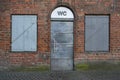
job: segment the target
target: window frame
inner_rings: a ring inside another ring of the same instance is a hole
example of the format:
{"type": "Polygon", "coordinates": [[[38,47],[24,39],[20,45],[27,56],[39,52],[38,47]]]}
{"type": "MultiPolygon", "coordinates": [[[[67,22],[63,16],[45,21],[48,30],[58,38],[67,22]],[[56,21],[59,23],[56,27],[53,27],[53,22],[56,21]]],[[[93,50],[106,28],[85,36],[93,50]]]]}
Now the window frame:
{"type": "Polygon", "coordinates": [[[87,53],[94,53],[92,52],[99,53],[106,53],[110,52],[110,14],[85,14],[84,19],[84,51],[87,53]],[[108,18],[108,50],[97,50],[99,51],[95,50],[94,51],[92,50],[86,50],[86,16],[107,16],[108,18]]]}
{"type": "Polygon", "coordinates": [[[10,21],[11,25],[10,23],[11,28],[10,26],[11,33],[9,34],[11,34],[10,43],[10,52],[17,53],[15,52],[19,53],[23,52],[22,53],[28,52],[26,53],[33,53],[38,51],[38,15],[36,14],[11,14],[10,18],[11,22],[10,21]],[[36,16],[36,34],[35,32],[36,36],[36,48],[35,46],[36,50],[35,51],[31,51],[27,50],[26,51],[24,50],[20,51],[16,51],[12,50],[12,33],[13,35],[12,28],[12,16],[36,16]]]}

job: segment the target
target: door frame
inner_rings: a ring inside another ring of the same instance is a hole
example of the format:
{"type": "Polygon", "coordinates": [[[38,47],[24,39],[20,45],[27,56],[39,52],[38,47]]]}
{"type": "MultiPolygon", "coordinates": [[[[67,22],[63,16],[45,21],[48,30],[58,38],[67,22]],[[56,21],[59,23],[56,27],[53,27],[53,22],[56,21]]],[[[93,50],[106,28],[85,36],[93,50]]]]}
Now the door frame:
{"type": "Polygon", "coordinates": [[[65,19],[59,18],[52,18],[52,14],[54,10],[60,7],[64,7],[64,6],[59,6],[55,8],[51,13],[51,15],[50,19],[51,17],[50,22],[50,71],[51,69],[51,53],[52,55],[51,48],[51,26],[52,28],[51,23],[53,21],[59,22],[57,21],[61,21],[65,22],[63,21],[68,22],[66,21],[71,22],[73,22],[73,50],[72,57],[73,65],[73,69],[71,70],[74,70],[74,30],[75,20],[75,16],[73,10],[65,6],[65,7],[65,8],[69,9],[72,13],[73,14],[73,18],[65,18],[67,19],[63,18],[65,19]]]}

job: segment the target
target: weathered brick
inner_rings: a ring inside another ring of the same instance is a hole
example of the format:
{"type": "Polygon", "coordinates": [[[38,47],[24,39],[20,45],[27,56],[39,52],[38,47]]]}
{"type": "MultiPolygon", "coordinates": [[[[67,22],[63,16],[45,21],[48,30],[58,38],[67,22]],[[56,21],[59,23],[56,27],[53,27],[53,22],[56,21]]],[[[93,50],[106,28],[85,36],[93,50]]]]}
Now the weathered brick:
{"type": "Polygon", "coordinates": [[[74,11],[75,15],[74,28],[74,60],[79,62],[86,61],[100,61],[116,60],[116,61],[120,60],[120,13],[119,15],[120,7],[120,1],[118,0],[0,0],[0,45],[0,54],[2,54],[2,58],[0,55],[0,60],[2,59],[3,62],[8,62],[12,65],[36,65],[42,63],[50,64],[50,35],[51,26],[50,17],[51,13],[54,8],[60,5],[62,5],[66,6],[74,11]],[[37,47],[37,51],[35,52],[11,52],[11,15],[14,14],[35,14],[38,16],[38,20],[37,22],[38,26],[37,31],[38,36],[37,47]],[[108,52],[89,52],[91,53],[85,52],[85,24],[85,14],[101,14],[103,15],[110,14],[110,40],[110,51],[108,52]]]}

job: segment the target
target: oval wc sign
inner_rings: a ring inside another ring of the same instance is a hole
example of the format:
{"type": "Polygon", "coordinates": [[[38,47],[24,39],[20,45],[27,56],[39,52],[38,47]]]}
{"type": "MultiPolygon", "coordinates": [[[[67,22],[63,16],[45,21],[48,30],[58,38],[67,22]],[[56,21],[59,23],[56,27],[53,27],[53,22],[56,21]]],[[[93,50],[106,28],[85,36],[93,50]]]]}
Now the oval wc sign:
{"type": "Polygon", "coordinates": [[[73,12],[69,9],[65,7],[59,7],[57,8],[53,11],[51,15],[51,19],[58,18],[58,19],[61,18],[65,18],[63,19],[68,18],[69,18],[73,19],[74,17],[73,12]]]}

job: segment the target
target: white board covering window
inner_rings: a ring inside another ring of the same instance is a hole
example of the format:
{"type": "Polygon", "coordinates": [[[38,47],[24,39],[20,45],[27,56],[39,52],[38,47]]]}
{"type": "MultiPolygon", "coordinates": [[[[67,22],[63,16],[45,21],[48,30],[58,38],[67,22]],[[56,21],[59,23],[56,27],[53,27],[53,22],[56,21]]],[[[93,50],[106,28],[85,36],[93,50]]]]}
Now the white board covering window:
{"type": "Polygon", "coordinates": [[[109,51],[109,16],[99,16],[87,15],[85,18],[85,51],[109,51]]]}
{"type": "Polygon", "coordinates": [[[11,43],[12,49],[11,47],[12,51],[36,51],[37,49],[37,16],[35,15],[12,15],[12,45],[11,43]]]}

